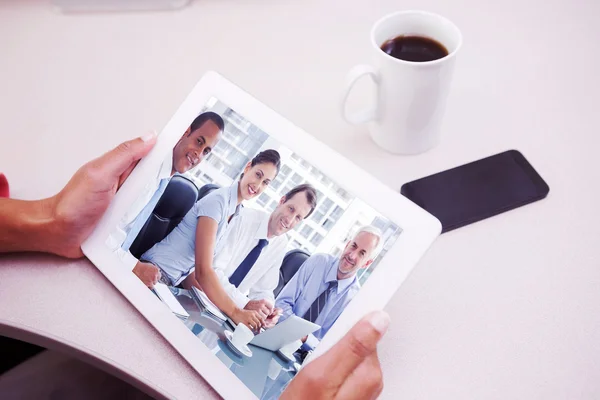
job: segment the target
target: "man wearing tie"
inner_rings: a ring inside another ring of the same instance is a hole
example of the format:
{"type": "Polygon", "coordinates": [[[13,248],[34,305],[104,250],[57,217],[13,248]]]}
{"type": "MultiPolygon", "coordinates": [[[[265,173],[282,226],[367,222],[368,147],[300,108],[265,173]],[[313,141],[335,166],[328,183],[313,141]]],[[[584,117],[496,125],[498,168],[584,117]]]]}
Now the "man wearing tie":
{"type": "MultiPolygon", "coordinates": [[[[317,192],[310,184],[303,184],[293,188],[281,198],[279,204],[271,214],[253,208],[243,208],[232,222],[223,247],[215,256],[213,266],[222,286],[233,301],[242,309],[259,311],[262,315],[266,328],[274,326],[280,309],[274,309],[274,298],[273,291],[278,284],[279,272],[288,244],[287,233],[313,212],[317,204],[317,192]]],[[[183,283],[184,287],[189,289],[194,284],[193,273],[183,283]]]]}
{"type": "Polygon", "coordinates": [[[129,251],[130,247],[154,209],[171,178],[176,172],[180,174],[190,170],[200,163],[205,156],[209,154],[214,147],[219,141],[224,128],[224,121],[219,115],[213,112],[205,112],[196,117],[169,154],[157,172],[156,178],[148,183],[138,198],[132,205],[107,240],[107,245],[119,256],[123,263],[135,273],[146,286],[152,287],[160,277],[160,273],[157,267],[139,262],[129,251]]]}
{"type": "Polygon", "coordinates": [[[277,297],[276,306],[283,310],[280,318],[283,321],[293,314],[315,323],[322,328],[303,338],[303,350],[310,350],[315,348],[338,318],[347,305],[359,291],[360,287],[356,274],[359,269],[369,267],[379,252],[382,245],[382,234],[378,229],[371,227],[363,227],[352,239],[348,241],[340,257],[336,257],[326,254],[316,254],[307,259],[277,297]]]}

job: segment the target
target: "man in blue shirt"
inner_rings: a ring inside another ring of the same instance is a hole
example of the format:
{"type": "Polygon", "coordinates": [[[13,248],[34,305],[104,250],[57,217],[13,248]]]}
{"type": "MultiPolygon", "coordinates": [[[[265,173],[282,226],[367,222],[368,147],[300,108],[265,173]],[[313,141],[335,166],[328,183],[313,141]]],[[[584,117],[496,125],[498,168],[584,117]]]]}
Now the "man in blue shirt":
{"type": "Polygon", "coordinates": [[[383,241],[381,231],[372,227],[364,227],[347,243],[340,257],[336,257],[326,254],[316,254],[308,258],[276,298],[276,306],[282,309],[280,320],[283,321],[293,314],[320,325],[321,329],[303,338],[303,350],[309,350],[315,348],[359,290],[360,284],[356,275],[358,270],[370,266],[380,250],[383,241]]]}
{"type": "Polygon", "coordinates": [[[197,166],[205,156],[209,154],[220,139],[224,128],[224,121],[218,114],[209,111],[203,113],[196,117],[161,165],[155,178],[149,182],[114,230],[107,239],[107,244],[130,270],[145,284],[150,287],[154,285],[160,276],[159,270],[154,265],[139,262],[129,251],[130,247],[154,209],[174,173],[183,173],[197,166]]]}

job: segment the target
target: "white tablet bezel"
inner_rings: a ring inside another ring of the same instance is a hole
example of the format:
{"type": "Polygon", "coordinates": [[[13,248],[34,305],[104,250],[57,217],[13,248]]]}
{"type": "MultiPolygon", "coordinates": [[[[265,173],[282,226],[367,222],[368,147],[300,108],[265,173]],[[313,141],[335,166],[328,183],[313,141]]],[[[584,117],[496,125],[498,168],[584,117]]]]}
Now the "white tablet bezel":
{"type": "Polygon", "coordinates": [[[255,398],[254,394],[205,347],[178,318],[165,307],[159,305],[159,301],[106,245],[107,238],[149,180],[153,179],[161,163],[172,150],[179,138],[209,99],[215,97],[316,167],[349,193],[365,202],[402,229],[401,234],[362,288],[316,349],[314,356],[318,356],[333,344],[361,317],[370,311],[383,308],[440,232],[442,227],[438,220],[395,191],[380,182],[339,154],[299,128],[223,77],[212,71],[206,73],[197,84],[159,135],[155,148],[138,165],[120,189],[96,228],[82,246],[83,252],[113,284],[214,388],[224,399],[241,395],[245,398],[255,398]]]}

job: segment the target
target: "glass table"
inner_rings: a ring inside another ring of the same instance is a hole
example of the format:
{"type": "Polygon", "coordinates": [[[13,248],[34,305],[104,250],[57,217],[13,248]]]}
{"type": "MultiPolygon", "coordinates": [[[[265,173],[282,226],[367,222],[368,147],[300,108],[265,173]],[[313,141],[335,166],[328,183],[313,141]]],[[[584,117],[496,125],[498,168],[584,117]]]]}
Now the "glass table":
{"type": "Polygon", "coordinates": [[[234,327],[229,321],[221,322],[205,311],[204,307],[191,295],[190,291],[174,287],[169,288],[177,300],[190,316],[183,322],[214,355],[224,364],[258,397],[266,400],[277,399],[298,371],[294,362],[275,352],[249,344],[248,346],[252,352],[252,357],[240,356],[230,348],[225,337],[225,331],[233,331],[234,327]]]}

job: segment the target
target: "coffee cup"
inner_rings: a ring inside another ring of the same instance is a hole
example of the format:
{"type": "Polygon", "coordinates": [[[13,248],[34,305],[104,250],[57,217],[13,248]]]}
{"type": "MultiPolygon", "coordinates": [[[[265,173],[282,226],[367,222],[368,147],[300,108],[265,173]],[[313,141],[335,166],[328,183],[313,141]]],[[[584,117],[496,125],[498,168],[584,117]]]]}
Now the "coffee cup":
{"type": "Polygon", "coordinates": [[[435,14],[423,11],[402,11],[385,16],[375,23],[370,33],[371,63],[355,66],[348,73],[342,100],[342,115],[351,124],[360,124],[367,123],[370,134],[374,142],[382,148],[394,154],[416,154],[424,152],[436,146],[440,142],[442,121],[451,84],[456,56],[462,44],[462,36],[458,28],[446,18],[435,14]],[[370,77],[377,89],[375,104],[359,112],[349,113],[346,106],[347,99],[357,81],[366,76],[370,77]],[[429,45],[419,46],[419,40],[433,42],[441,45],[447,51],[433,56],[409,56],[402,46],[412,44],[412,50],[418,51],[429,45]],[[393,46],[395,40],[399,46],[393,46]]]}
{"type": "Polygon", "coordinates": [[[231,339],[231,343],[237,348],[242,348],[248,344],[252,340],[254,336],[253,332],[243,323],[239,323],[233,333],[231,339]]]}

